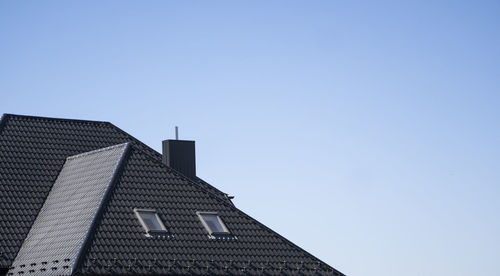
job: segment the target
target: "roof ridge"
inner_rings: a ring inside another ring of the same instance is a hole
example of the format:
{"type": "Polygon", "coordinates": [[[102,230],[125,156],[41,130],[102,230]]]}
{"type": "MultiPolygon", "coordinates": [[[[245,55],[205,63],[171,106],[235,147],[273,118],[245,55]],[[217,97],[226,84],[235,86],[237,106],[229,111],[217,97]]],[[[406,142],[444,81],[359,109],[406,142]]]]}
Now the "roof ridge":
{"type": "Polygon", "coordinates": [[[98,153],[104,151],[109,150],[115,148],[124,146],[128,144],[131,144],[131,142],[125,142],[127,143],[123,143],[110,146],[94,150],[77,154],[75,155],[69,156],[65,159],[68,160],[69,160],[85,156],[98,153]]]}
{"type": "Polygon", "coordinates": [[[77,119],[62,118],[54,117],[41,116],[29,115],[16,114],[8,113],[4,113],[2,117],[4,116],[9,117],[16,117],[25,118],[38,119],[47,120],[64,121],[77,122],[84,123],[98,123],[111,124],[110,122],[106,121],[89,120],[77,119]]]}
{"type": "MultiPolygon", "coordinates": [[[[162,162],[158,160],[150,158],[155,162],[160,163],[164,167],[177,174],[182,178],[184,178],[188,182],[194,186],[200,188],[200,189],[221,202],[226,205],[233,209],[240,214],[248,218],[253,221],[266,230],[271,232],[288,244],[294,248],[299,250],[309,257],[320,262],[328,267],[334,271],[339,275],[344,275],[344,274],[308,252],[302,248],[281,235],[265,225],[244,212],[238,208],[234,204],[230,204],[228,201],[224,200],[210,191],[201,186],[197,183],[184,175],[169,167],[162,162]]],[[[136,147],[135,145],[130,145],[135,149],[137,149],[144,153],[142,149],[136,147]]]]}
{"type": "Polygon", "coordinates": [[[47,120],[65,122],[71,122],[89,124],[101,124],[106,125],[112,128],[133,141],[133,142],[142,146],[150,151],[149,155],[157,154],[159,158],[161,154],[152,148],[130,134],[108,121],[87,120],[77,119],[60,118],[54,117],[37,116],[31,115],[22,115],[18,114],[4,113],[1,118],[0,123],[0,133],[5,120],[6,122],[8,117],[9,118],[11,117],[26,118],[43,120],[47,120]]]}

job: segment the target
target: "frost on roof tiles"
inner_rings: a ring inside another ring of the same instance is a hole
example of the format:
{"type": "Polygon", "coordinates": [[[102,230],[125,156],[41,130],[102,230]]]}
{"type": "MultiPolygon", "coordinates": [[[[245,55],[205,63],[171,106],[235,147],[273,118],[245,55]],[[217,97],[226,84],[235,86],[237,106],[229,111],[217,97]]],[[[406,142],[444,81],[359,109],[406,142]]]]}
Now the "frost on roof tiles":
{"type": "Polygon", "coordinates": [[[97,214],[107,194],[128,146],[127,143],[102,149],[69,157],[68,157],[29,233],[13,263],[13,267],[8,275],[18,275],[22,270],[27,275],[70,275],[76,264],[81,251],[97,218],[97,214]]]}

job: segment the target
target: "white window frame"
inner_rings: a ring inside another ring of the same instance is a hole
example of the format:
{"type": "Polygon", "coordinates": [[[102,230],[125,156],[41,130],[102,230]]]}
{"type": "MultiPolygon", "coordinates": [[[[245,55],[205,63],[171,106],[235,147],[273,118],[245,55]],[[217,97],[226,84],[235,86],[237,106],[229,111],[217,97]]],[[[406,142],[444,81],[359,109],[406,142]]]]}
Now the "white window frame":
{"type": "Polygon", "coordinates": [[[231,235],[231,233],[226,225],[225,225],[218,212],[213,212],[197,211],[196,213],[203,225],[210,235],[231,235]],[[221,232],[216,232],[212,231],[212,230],[206,222],[203,216],[205,215],[214,215],[216,216],[218,221],[221,226],[225,231],[221,232]]]}
{"type": "Polygon", "coordinates": [[[134,212],[140,223],[144,229],[147,234],[154,233],[163,233],[168,232],[168,231],[160,217],[155,209],[154,209],[153,209],[133,208],[134,212]],[[162,228],[161,230],[155,229],[149,229],[149,228],[143,220],[140,213],[151,213],[155,215],[157,221],[161,227],[162,228]]]}

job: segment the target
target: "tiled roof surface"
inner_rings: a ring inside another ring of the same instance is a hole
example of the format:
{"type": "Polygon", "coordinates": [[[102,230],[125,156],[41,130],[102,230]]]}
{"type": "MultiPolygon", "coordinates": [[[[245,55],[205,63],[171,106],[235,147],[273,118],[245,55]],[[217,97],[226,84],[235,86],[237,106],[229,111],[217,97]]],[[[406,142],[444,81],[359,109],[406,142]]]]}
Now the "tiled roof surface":
{"type": "Polygon", "coordinates": [[[152,158],[136,147],[132,147],[130,154],[124,164],[122,173],[103,212],[101,221],[97,226],[88,250],[78,271],[84,274],[143,275],[157,274],[188,275],[280,275],[284,274],[311,275],[342,275],[341,273],[314,257],[240,211],[231,204],[212,195],[178,174],[173,173],[163,164],[152,158]],[[155,209],[168,229],[170,236],[166,237],[160,236],[147,237],[133,211],[134,208],[155,209]],[[210,237],[196,214],[197,211],[217,211],[231,232],[231,237],[210,237]]]}
{"type": "Polygon", "coordinates": [[[17,255],[8,275],[26,274],[31,275],[70,275],[86,240],[97,218],[98,210],[105,202],[114,177],[128,144],[123,144],[103,149],[68,157],[28,235],[17,255]]]}
{"type": "MultiPolygon", "coordinates": [[[[0,267],[7,267],[11,265],[28,232],[49,193],[58,196],[64,195],[56,188],[50,191],[59,175],[88,176],[95,174],[96,168],[89,164],[68,170],[62,169],[65,160],[69,156],[124,143],[130,142],[130,149],[123,159],[120,172],[115,179],[97,214],[90,209],[84,212],[96,220],[81,247],[73,273],[89,275],[259,275],[343,275],[337,271],[237,209],[223,193],[199,179],[190,180],[161,163],[161,155],[109,123],[9,115],[4,115],[0,122],[0,267]],[[133,212],[134,208],[156,209],[168,230],[168,235],[154,234],[148,238],[133,212]],[[197,211],[217,211],[232,235],[213,237],[209,235],[196,215],[197,211]]],[[[65,250],[59,236],[52,234],[57,248],[47,249],[47,263],[55,263],[73,259],[62,256],[58,250],[65,250]]],[[[39,250],[21,250],[15,265],[34,257],[38,260],[44,254],[39,250]]],[[[79,227],[67,227],[64,232],[70,236],[81,234],[79,227]]],[[[33,268],[22,275],[40,275],[33,268]]],[[[19,274],[15,267],[11,272],[19,274]]],[[[25,246],[30,246],[29,237],[25,246]]]]}
{"type": "MultiPolygon", "coordinates": [[[[127,142],[132,142],[154,159],[161,160],[161,155],[147,146],[108,122],[102,122],[59,119],[5,114],[0,119],[0,267],[9,267],[14,259],[64,163],[65,159],[69,156],[127,142]]],[[[223,199],[225,194],[207,184],[202,187],[223,199]]]]}

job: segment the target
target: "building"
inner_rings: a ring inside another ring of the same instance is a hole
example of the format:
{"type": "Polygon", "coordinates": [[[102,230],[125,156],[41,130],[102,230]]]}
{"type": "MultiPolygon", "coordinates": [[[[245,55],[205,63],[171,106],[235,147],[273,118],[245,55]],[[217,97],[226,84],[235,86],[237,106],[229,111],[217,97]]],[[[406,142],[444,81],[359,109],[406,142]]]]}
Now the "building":
{"type": "Polygon", "coordinates": [[[163,154],[159,153],[110,123],[105,122],[61,119],[3,114],[0,124],[0,275],[344,275],[236,208],[227,195],[196,176],[194,141],[163,140],[163,154]]]}

